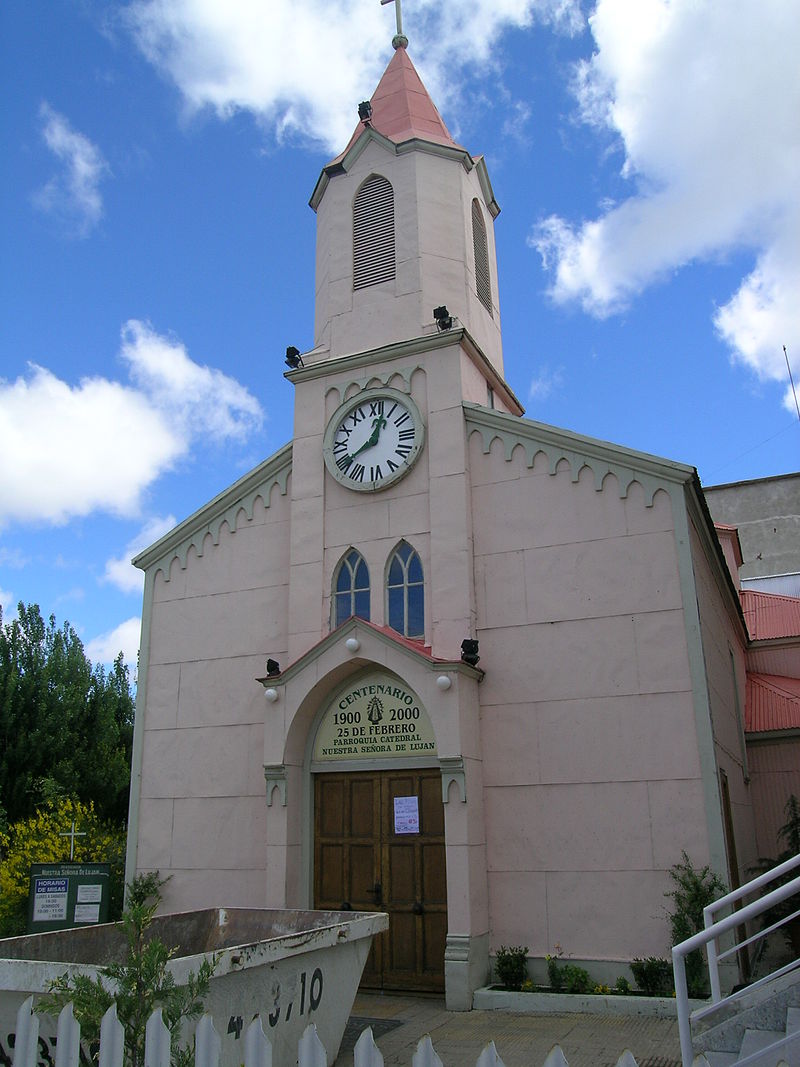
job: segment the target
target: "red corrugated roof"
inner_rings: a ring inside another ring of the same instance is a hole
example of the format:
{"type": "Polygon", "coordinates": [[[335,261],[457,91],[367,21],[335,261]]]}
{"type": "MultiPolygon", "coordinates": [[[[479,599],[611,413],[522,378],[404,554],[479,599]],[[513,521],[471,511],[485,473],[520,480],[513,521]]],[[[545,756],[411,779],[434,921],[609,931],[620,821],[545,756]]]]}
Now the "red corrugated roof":
{"type": "Polygon", "coordinates": [[[760,674],[747,674],[745,725],[746,731],[752,733],[793,729],[800,729],[800,679],[780,676],[760,674]]]}
{"type": "Polygon", "coordinates": [[[800,598],[778,595],[751,590],[741,589],[740,594],[742,608],[751,640],[765,640],[789,637],[800,637],[800,598]]]}

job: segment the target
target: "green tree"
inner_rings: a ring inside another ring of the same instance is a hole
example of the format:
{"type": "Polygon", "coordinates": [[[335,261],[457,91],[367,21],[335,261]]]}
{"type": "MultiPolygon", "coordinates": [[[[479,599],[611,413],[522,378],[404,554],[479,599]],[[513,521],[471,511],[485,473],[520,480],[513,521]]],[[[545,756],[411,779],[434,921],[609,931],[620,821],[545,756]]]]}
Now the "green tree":
{"type": "Polygon", "coordinates": [[[68,1003],[72,1003],[83,1037],[90,1042],[98,1040],[103,1015],[112,1003],[116,1003],[118,1019],[124,1027],[125,1067],[143,1067],[146,1023],[153,1011],[160,1007],[171,1038],[171,1061],[174,1067],[190,1067],[193,1059],[189,1045],[181,1043],[182,1022],[200,1017],[217,959],[203,961],[196,972],[190,972],[184,985],[177,985],[167,966],[177,950],[169,947],[149,929],[160,900],[160,888],[164,883],[156,872],[136,877],[129,887],[128,905],[120,923],[127,945],[125,961],[104,966],[102,978],[64,974],[52,983],[49,995],[38,1004],[37,1009],[55,1015],[68,1003]]]}
{"type": "Polygon", "coordinates": [[[58,863],[70,860],[70,842],[60,833],[69,829],[73,820],[83,836],[76,836],[74,846],[74,861],[81,863],[109,863],[111,867],[110,890],[110,911],[113,918],[121,913],[126,840],[124,827],[110,825],[99,817],[91,803],[86,805],[68,798],[60,798],[47,802],[32,815],[12,825],[7,832],[0,832],[0,925],[0,937],[16,936],[25,933],[31,863],[58,863]]]}
{"type": "MultiPolygon", "coordinates": [[[[101,666],[93,667],[75,631],[67,622],[57,627],[54,615],[45,624],[38,606],[19,603],[17,617],[4,624],[0,611],[0,804],[9,825],[31,815],[45,801],[68,795],[93,804],[102,818],[121,823],[127,814],[134,708],[128,669],[120,653],[108,675],[101,666]]],[[[5,822],[0,810],[0,828],[5,822]]]]}

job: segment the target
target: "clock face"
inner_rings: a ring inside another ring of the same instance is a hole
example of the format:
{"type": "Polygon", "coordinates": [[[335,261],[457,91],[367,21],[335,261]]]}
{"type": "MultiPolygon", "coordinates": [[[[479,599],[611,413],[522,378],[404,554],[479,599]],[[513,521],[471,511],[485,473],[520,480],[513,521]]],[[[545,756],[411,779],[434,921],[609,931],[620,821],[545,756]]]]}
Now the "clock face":
{"type": "Polygon", "coordinates": [[[341,484],[358,491],[374,491],[393,484],[407,473],[418,457],[424,441],[424,425],[418,408],[410,396],[391,389],[377,389],[366,391],[347,401],[335,413],[328,426],[325,436],[323,454],[328,470],[341,484]]]}

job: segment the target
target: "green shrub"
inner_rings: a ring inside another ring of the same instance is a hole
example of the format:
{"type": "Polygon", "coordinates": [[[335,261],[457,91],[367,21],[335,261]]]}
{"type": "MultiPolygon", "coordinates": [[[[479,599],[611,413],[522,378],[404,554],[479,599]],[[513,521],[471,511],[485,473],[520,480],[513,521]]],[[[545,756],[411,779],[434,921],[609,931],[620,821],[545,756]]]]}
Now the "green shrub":
{"type": "Polygon", "coordinates": [[[73,860],[80,863],[108,863],[111,868],[110,891],[110,919],[118,919],[122,908],[126,836],[124,827],[114,826],[103,821],[96,811],[92,802],[87,804],[65,797],[59,797],[43,804],[34,814],[14,823],[4,832],[0,829],[0,937],[10,937],[24,934],[26,927],[31,863],[62,863],[70,860],[70,843],[61,831],[75,821],[82,835],[75,838],[73,860]]]}
{"type": "Polygon", "coordinates": [[[519,991],[527,976],[527,956],[528,950],[527,946],[515,946],[509,947],[501,946],[496,952],[495,970],[498,983],[505,989],[519,991]]]}
{"type": "Polygon", "coordinates": [[[558,954],[552,955],[547,954],[546,958],[548,975],[551,991],[556,992],[561,992],[563,985],[562,969],[559,965],[558,960],[558,954]]]}
{"type": "Polygon", "coordinates": [[[614,989],[619,995],[627,995],[631,993],[631,986],[629,981],[623,976],[617,978],[614,989]]]}
{"type": "Polygon", "coordinates": [[[565,964],[561,969],[565,989],[567,993],[574,994],[583,994],[592,992],[593,987],[593,983],[587,970],[574,964],[565,964]]]}
{"type": "MultiPolygon", "coordinates": [[[[693,865],[685,850],[681,862],[674,865],[669,872],[674,888],[664,894],[674,903],[669,915],[673,947],[703,929],[703,909],[728,890],[708,865],[698,870],[693,865]]],[[[707,974],[702,951],[698,949],[685,956],[686,979],[689,996],[702,997],[708,993],[707,974]]]]}
{"type": "Polygon", "coordinates": [[[651,996],[670,996],[674,988],[672,967],[669,959],[654,957],[636,958],[631,962],[631,969],[639,990],[651,996]]]}

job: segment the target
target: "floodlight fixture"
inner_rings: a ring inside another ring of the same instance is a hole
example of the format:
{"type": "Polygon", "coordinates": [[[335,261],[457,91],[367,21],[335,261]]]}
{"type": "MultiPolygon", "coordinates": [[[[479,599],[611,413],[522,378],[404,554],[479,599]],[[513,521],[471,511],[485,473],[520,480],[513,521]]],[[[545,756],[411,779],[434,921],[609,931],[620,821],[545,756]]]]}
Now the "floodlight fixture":
{"type": "Polygon", "coordinates": [[[461,660],[469,665],[474,667],[478,664],[480,657],[478,653],[479,647],[479,643],[477,639],[464,639],[461,645],[461,660]]]}
{"type": "Polygon", "coordinates": [[[288,367],[293,370],[300,368],[304,366],[299,350],[293,346],[289,346],[286,350],[286,355],[285,362],[288,367]]]}
{"type": "Polygon", "coordinates": [[[453,318],[450,314],[446,306],[443,305],[433,309],[433,316],[439,331],[445,331],[451,329],[453,325],[453,318]]]}

